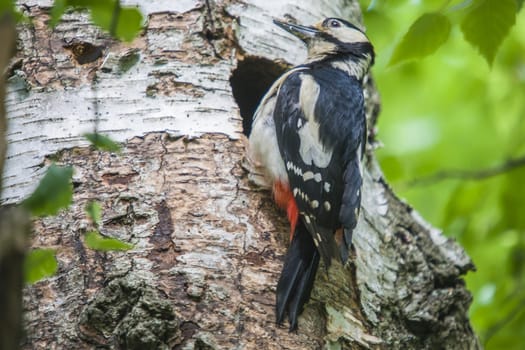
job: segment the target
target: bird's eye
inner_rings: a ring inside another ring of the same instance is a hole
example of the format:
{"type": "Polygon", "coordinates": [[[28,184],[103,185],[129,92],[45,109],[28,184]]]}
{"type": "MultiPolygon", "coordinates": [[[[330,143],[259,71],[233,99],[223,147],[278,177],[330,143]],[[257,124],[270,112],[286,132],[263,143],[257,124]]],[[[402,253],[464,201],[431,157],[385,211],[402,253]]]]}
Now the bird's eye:
{"type": "Polygon", "coordinates": [[[329,26],[333,28],[341,27],[340,26],[340,22],[336,20],[332,20],[329,22],[329,26]]]}

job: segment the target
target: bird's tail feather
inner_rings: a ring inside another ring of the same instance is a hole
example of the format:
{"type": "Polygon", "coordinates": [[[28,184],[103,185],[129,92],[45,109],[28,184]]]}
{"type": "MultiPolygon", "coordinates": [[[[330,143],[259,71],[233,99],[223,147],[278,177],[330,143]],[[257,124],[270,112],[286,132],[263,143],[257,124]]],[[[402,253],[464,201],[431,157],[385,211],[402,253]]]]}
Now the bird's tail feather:
{"type": "Polygon", "coordinates": [[[287,312],[290,325],[290,331],[297,329],[297,319],[302,311],[304,305],[309,299],[319,264],[320,256],[317,250],[310,234],[307,230],[302,220],[298,220],[294,235],[286,256],[285,261],[281,275],[277,285],[276,316],[278,325],[282,323],[287,312]]]}

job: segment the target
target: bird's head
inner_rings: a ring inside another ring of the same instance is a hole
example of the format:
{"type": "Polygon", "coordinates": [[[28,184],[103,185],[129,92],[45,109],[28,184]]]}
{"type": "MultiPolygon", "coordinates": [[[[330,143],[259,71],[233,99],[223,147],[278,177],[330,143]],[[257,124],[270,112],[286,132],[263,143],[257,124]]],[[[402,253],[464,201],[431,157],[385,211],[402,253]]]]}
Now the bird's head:
{"type": "Polygon", "coordinates": [[[374,50],[372,45],[367,37],[361,29],[349,22],[338,18],[328,18],[313,26],[305,26],[273,20],[275,24],[302,40],[306,44],[308,51],[308,61],[320,61],[328,58],[345,56],[356,61],[366,60],[368,64],[372,64],[374,60],[374,50]]]}

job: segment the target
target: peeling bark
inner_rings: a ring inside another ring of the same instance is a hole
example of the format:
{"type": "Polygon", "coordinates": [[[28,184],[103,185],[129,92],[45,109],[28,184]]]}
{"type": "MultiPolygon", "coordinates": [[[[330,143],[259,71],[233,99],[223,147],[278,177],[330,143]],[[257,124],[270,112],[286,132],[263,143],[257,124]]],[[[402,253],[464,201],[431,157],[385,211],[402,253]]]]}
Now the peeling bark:
{"type": "Polygon", "coordinates": [[[49,1],[25,1],[35,26],[20,27],[20,52],[13,66],[6,103],[10,117],[9,154],[4,179],[6,186],[3,203],[15,203],[26,197],[51,161],[74,165],[74,204],[56,217],[36,220],[33,247],[56,247],[59,274],[25,289],[26,334],[23,349],[89,349],[99,347],[134,349],[322,349],[479,349],[467,315],[471,297],[460,277],[474,267],[460,246],[424,222],[413,209],[398,199],[388,186],[374,157],[375,135],[373,127],[379,110],[379,98],[370,78],[367,84],[367,106],[370,131],[363,191],[363,208],[355,234],[351,263],[345,267],[334,265],[327,274],[319,272],[311,300],[299,321],[299,332],[291,333],[274,323],[274,292],[286,249],[287,224],[284,215],[273,206],[270,193],[252,186],[243,167],[244,139],[254,107],[270,83],[291,64],[299,63],[306,54],[300,43],[272,27],[271,18],[288,15],[308,24],[331,15],[359,20],[358,2],[318,0],[299,7],[290,2],[182,1],[169,6],[160,1],[143,1],[142,9],[149,15],[143,34],[128,46],[113,41],[89,24],[86,14],[70,13],[53,32],[47,26],[49,1]],[[103,204],[102,234],[135,244],[128,252],[98,252],[85,248],[82,235],[91,228],[83,209],[87,201],[97,199],[103,204]],[[122,155],[93,151],[79,135],[92,127],[98,116],[98,130],[123,143],[122,155]]]}

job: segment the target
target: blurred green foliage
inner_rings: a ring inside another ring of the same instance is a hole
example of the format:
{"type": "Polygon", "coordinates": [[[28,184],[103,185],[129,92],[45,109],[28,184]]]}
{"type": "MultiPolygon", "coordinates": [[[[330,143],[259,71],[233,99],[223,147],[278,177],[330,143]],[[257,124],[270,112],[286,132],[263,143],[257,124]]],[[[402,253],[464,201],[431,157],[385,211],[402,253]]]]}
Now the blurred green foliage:
{"type": "Polygon", "coordinates": [[[0,0],[0,18],[4,16],[6,14],[10,14],[17,21],[22,22],[26,19],[25,18],[15,7],[15,0],[0,0]]]}
{"type": "Polygon", "coordinates": [[[468,274],[466,281],[474,297],[470,313],[472,322],[486,349],[522,349],[525,338],[525,37],[525,11],[521,11],[522,0],[471,0],[467,1],[407,0],[361,0],[368,35],[376,48],[377,58],[373,73],[382,98],[382,112],[378,123],[379,138],[385,145],[377,153],[386,176],[399,196],[403,197],[428,220],[461,243],[477,266],[477,272],[468,274]],[[433,14],[429,21],[417,24],[425,14],[433,14]],[[410,59],[430,55],[416,61],[410,59]]]}
{"type": "Polygon", "coordinates": [[[24,269],[25,279],[27,283],[32,284],[42,279],[43,278],[53,276],[56,272],[58,268],[58,264],[55,257],[55,250],[51,249],[34,249],[29,252],[26,257],[24,263],[24,269]]]}
{"type": "Polygon", "coordinates": [[[53,164],[47,169],[46,173],[35,190],[22,204],[35,216],[41,216],[56,215],[60,210],[69,206],[72,200],[73,192],[73,187],[71,181],[73,173],[73,168],[69,166],[63,167],[53,164]]]}
{"type": "Polygon", "coordinates": [[[14,0],[0,0],[0,14],[3,14],[5,11],[12,12],[14,11],[14,0]]]}
{"type": "Polygon", "coordinates": [[[90,141],[95,148],[104,151],[120,153],[121,149],[120,145],[107,136],[96,132],[92,133],[85,133],[83,136],[90,141]]]}
{"type": "Polygon", "coordinates": [[[134,247],[133,245],[117,239],[105,237],[95,230],[86,233],[85,238],[85,243],[88,248],[100,251],[123,251],[132,249],[134,247]]]}
{"type": "Polygon", "coordinates": [[[88,217],[91,221],[94,226],[98,228],[101,225],[102,221],[102,208],[99,202],[97,201],[89,201],[85,207],[85,211],[88,217]]]}
{"type": "Polygon", "coordinates": [[[58,24],[62,15],[68,10],[72,8],[77,9],[88,9],[91,15],[91,19],[94,24],[107,31],[114,37],[126,41],[132,41],[138,34],[142,28],[144,20],[143,16],[137,7],[127,6],[121,6],[120,0],[55,0],[51,12],[51,19],[49,24],[53,27],[58,24]]]}

